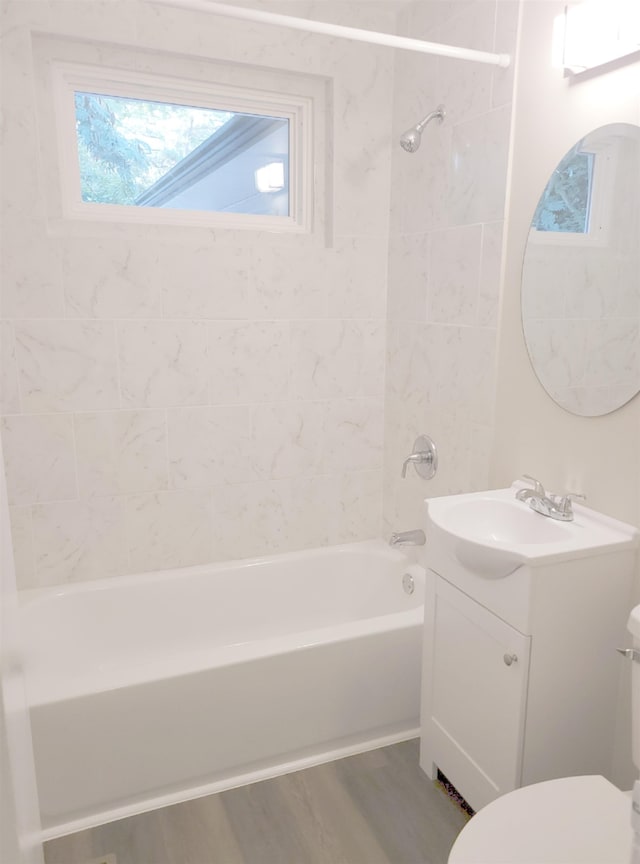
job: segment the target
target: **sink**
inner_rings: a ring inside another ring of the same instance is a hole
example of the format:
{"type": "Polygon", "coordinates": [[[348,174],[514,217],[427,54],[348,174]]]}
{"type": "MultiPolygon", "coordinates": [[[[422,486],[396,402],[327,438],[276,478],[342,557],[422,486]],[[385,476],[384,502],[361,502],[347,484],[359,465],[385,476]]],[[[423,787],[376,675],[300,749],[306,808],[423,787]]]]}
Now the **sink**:
{"type": "Polygon", "coordinates": [[[638,532],[634,527],[613,519],[581,505],[574,504],[574,521],[561,522],[532,511],[527,502],[516,500],[515,493],[524,486],[518,482],[510,488],[483,492],[446,496],[426,500],[428,520],[427,543],[430,531],[439,533],[441,542],[461,565],[486,578],[496,579],[506,577],[523,565],[536,566],[613,551],[617,548],[634,548],[637,544],[638,532]]]}

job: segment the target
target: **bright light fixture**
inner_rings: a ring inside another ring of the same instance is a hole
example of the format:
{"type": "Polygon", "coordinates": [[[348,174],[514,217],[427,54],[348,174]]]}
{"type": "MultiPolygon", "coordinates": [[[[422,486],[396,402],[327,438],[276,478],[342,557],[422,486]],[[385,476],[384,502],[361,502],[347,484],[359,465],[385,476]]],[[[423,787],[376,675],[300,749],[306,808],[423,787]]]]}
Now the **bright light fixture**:
{"type": "Polygon", "coordinates": [[[640,51],[640,3],[636,0],[583,0],[583,2],[566,7],[564,34],[563,63],[564,68],[573,73],[578,73],[607,63],[633,53],[640,51]]]}
{"type": "Polygon", "coordinates": [[[257,191],[261,193],[280,191],[284,188],[285,184],[284,169],[284,162],[272,162],[261,167],[255,171],[255,183],[257,191]]]}

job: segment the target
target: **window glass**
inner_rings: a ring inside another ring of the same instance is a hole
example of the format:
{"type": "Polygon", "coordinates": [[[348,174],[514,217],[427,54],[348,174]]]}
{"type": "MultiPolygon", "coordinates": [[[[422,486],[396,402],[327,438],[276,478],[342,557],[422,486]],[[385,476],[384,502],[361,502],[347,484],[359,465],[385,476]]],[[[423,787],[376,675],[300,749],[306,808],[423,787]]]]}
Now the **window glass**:
{"type": "Polygon", "coordinates": [[[289,216],[289,120],[285,118],[117,96],[76,90],[74,94],[76,134],[80,172],[81,197],[84,202],[143,207],[153,207],[263,215],[289,216]]]}
{"type": "Polygon", "coordinates": [[[580,142],[561,160],[550,179],[540,200],[534,216],[532,226],[538,231],[588,234],[589,230],[594,161],[594,154],[580,151],[580,142]]]}

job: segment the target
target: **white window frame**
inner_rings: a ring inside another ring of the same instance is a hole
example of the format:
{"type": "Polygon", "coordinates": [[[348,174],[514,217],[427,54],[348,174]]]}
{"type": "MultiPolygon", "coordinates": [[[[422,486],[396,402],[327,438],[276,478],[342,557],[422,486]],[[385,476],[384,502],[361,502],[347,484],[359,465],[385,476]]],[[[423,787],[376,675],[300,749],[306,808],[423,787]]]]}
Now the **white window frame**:
{"type": "Polygon", "coordinates": [[[161,224],[293,233],[310,233],[312,229],[313,199],[313,99],[299,94],[285,94],[252,88],[175,78],[120,69],[54,61],[52,65],[52,82],[56,122],[62,215],[64,219],[163,225],[161,224]],[[97,93],[107,96],[135,98],[227,111],[278,117],[289,120],[289,216],[261,215],[86,202],[82,200],[76,128],[75,92],[97,93]]]}

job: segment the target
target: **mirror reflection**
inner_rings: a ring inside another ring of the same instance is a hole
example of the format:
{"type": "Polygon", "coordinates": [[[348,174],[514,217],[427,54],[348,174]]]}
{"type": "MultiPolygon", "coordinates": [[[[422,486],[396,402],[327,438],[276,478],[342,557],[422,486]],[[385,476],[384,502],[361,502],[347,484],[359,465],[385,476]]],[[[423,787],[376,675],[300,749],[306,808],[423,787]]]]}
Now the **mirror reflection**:
{"type": "Polygon", "coordinates": [[[609,413],[629,401],[640,389],[640,127],[629,124],[613,124],[596,129],[578,142],[560,161],[548,181],[534,213],[524,257],[522,285],[522,313],[525,339],[535,373],[551,397],[562,407],[578,415],[595,416],[609,413]]]}

